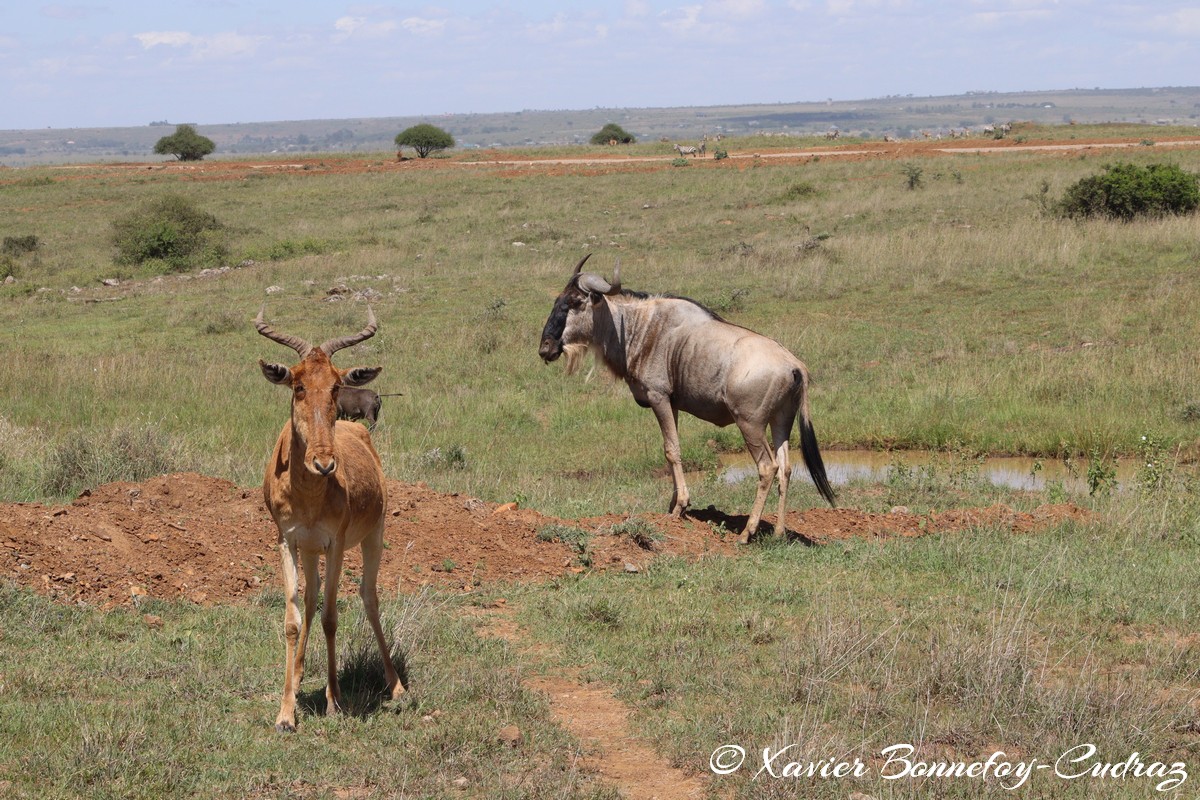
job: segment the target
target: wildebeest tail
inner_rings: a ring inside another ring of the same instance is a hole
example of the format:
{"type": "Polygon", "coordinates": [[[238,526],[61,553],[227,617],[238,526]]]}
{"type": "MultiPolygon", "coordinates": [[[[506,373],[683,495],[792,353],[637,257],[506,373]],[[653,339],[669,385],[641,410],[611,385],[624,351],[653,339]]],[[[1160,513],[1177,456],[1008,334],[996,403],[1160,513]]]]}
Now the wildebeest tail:
{"type": "Polygon", "coordinates": [[[813,481],[821,495],[829,502],[831,506],[835,505],[835,494],[828,480],[819,450],[815,433],[811,423],[808,419],[802,419],[800,427],[801,441],[801,450],[806,466],[813,481]]]}
{"type": "Polygon", "coordinates": [[[810,419],[808,399],[808,376],[803,370],[796,370],[796,378],[801,393],[800,412],[800,441],[802,455],[809,474],[822,497],[833,506],[835,505],[835,494],[829,482],[821,456],[815,432],[810,419]]]}

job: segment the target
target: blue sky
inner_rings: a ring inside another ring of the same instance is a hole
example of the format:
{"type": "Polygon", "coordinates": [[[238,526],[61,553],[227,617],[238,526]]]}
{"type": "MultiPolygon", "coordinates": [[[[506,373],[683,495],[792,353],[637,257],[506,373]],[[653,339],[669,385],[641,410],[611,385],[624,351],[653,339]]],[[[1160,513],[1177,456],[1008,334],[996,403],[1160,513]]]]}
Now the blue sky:
{"type": "Polygon", "coordinates": [[[941,95],[967,92],[1197,85],[1200,81],[1200,3],[1169,0],[1110,2],[1073,0],[607,0],[603,2],[515,2],[373,3],[303,0],[61,0],[4,0],[0,5],[0,129],[140,125],[153,121],[211,123],[604,107],[649,107],[860,99],[893,95],[941,95]]]}

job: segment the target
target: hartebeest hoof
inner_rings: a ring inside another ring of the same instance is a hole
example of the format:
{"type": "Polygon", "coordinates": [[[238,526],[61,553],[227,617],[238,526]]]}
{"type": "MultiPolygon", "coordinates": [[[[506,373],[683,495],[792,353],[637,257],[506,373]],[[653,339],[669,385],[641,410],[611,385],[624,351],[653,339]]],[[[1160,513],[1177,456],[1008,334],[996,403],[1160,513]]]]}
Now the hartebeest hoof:
{"type": "Polygon", "coordinates": [[[282,721],[276,721],[275,728],[276,732],[283,734],[291,734],[296,732],[296,727],[294,722],[282,721]]]}

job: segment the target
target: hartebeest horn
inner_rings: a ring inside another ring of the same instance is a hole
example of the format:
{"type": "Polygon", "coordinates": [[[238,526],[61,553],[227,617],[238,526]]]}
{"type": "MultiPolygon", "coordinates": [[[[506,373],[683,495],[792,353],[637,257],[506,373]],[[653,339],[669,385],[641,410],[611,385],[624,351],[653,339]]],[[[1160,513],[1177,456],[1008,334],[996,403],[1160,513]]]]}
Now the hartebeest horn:
{"type": "Polygon", "coordinates": [[[368,321],[366,326],[363,330],[356,334],[329,340],[320,345],[319,349],[323,351],[327,356],[331,356],[338,351],[359,343],[373,336],[378,328],[372,309],[368,306],[368,321]]]}
{"type": "Polygon", "coordinates": [[[305,358],[313,348],[310,343],[296,336],[278,333],[264,321],[265,303],[254,322],[255,326],[259,333],[270,339],[293,349],[300,355],[301,359],[305,358]]]}

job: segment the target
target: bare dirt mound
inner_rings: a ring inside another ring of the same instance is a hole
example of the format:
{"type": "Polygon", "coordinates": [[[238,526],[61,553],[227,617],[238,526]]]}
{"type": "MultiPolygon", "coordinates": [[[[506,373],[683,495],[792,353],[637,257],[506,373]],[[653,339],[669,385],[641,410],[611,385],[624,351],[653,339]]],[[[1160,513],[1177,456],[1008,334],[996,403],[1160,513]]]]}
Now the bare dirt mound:
{"type": "MultiPolygon", "coordinates": [[[[200,604],[236,602],[277,583],[276,531],[257,488],[244,488],[221,479],[186,473],[161,476],[141,483],[112,483],[95,488],[68,505],[50,506],[34,503],[0,504],[0,575],[66,602],[80,601],[109,607],[130,602],[136,597],[185,598],[200,604]]],[[[666,537],[647,550],[628,537],[606,533],[609,527],[626,519],[620,514],[565,522],[530,510],[499,506],[466,496],[437,493],[426,486],[390,481],[385,553],[379,583],[384,590],[410,590],[429,583],[463,590],[494,581],[544,580],[581,571],[576,548],[558,541],[543,541],[537,534],[549,524],[569,524],[590,532],[591,570],[639,568],[662,552],[692,558],[708,553],[735,554],[734,535],[719,535],[718,528],[739,532],[747,519],[711,509],[696,511],[685,521],[652,514],[649,519],[666,537]]],[[[1084,519],[1088,512],[1069,504],[1020,513],[1002,506],[919,515],[904,513],[874,514],[848,509],[813,509],[793,513],[789,520],[797,538],[816,544],[851,538],[907,537],[999,525],[1017,532],[1032,532],[1066,519],[1084,519]]],[[[348,556],[343,591],[351,592],[361,564],[356,551],[348,556]]]]}

